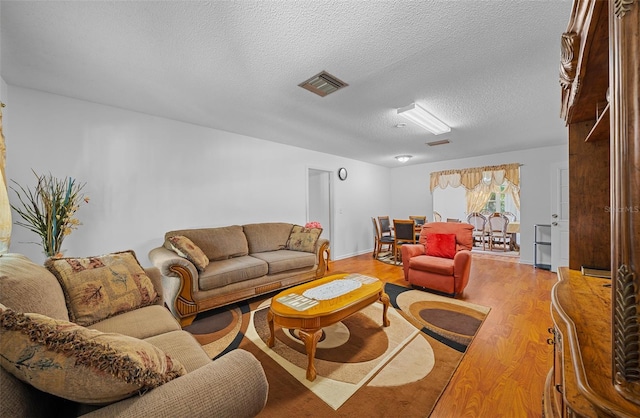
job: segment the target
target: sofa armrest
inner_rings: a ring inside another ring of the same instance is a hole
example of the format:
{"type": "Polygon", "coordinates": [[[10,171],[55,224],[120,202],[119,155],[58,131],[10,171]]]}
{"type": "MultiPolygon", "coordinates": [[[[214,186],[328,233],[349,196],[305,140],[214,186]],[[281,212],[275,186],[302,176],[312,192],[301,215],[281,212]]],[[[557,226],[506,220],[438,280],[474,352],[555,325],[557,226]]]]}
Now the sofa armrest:
{"type": "Polygon", "coordinates": [[[328,262],[330,254],[329,240],[323,238],[319,238],[316,243],[315,251],[317,260],[316,263],[317,264],[316,277],[317,278],[323,277],[328,269],[328,262]]]}
{"type": "Polygon", "coordinates": [[[198,290],[198,281],[199,275],[197,269],[190,261],[163,247],[153,248],[149,253],[149,259],[157,269],[158,268],[162,276],[162,281],[164,300],[166,304],[176,318],[178,318],[183,326],[188,325],[182,318],[188,317],[192,320],[197,310],[193,294],[198,290]]]}
{"type": "Polygon", "coordinates": [[[193,277],[198,277],[198,272],[195,266],[187,259],[179,256],[174,252],[164,247],[153,248],[149,253],[149,258],[155,267],[159,269],[162,276],[168,276],[179,277],[171,268],[177,265],[181,266],[189,270],[189,271],[193,277]]]}
{"type": "Polygon", "coordinates": [[[456,294],[461,292],[466,286],[469,279],[471,264],[472,256],[470,251],[466,250],[460,250],[455,254],[454,259],[454,286],[456,294]]]}
{"type": "Polygon", "coordinates": [[[409,263],[410,259],[416,256],[425,254],[425,246],[421,244],[405,244],[401,246],[402,261],[403,265],[404,275],[405,281],[408,281],[409,263]]]}
{"type": "Polygon", "coordinates": [[[236,349],[200,368],[152,390],[141,396],[135,396],[99,409],[83,416],[92,418],[131,417],[227,417],[231,418],[254,417],[266,406],[268,391],[268,383],[262,366],[253,355],[243,349],[236,349]]]}
{"type": "Polygon", "coordinates": [[[155,267],[147,267],[143,269],[151,280],[155,290],[159,297],[157,304],[159,305],[163,305],[164,299],[164,295],[162,281],[162,276],[159,269],[155,267]]]}

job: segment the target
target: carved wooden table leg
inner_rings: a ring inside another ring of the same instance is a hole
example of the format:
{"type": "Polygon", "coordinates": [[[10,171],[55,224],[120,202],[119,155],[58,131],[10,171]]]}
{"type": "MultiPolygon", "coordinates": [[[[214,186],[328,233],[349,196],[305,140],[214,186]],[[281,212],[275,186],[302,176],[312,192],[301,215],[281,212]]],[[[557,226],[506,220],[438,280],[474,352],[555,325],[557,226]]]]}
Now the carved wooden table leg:
{"type": "Polygon", "coordinates": [[[307,380],[314,381],[316,377],[316,371],[314,361],[317,344],[320,339],[322,335],[322,329],[318,329],[304,330],[300,329],[299,333],[305,345],[306,350],[308,359],[308,364],[306,376],[307,380]]]}
{"type": "Polygon", "coordinates": [[[383,291],[380,294],[380,300],[383,304],[383,326],[387,328],[390,324],[390,322],[387,316],[387,312],[390,304],[390,299],[388,295],[383,291]]]}
{"type": "Polygon", "coordinates": [[[273,347],[275,342],[274,323],[274,316],[273,312],[269,309],[267,313],[267,320],[270,332],[270,335],[267,343],[268,347],[272,348],[273,347]]]}

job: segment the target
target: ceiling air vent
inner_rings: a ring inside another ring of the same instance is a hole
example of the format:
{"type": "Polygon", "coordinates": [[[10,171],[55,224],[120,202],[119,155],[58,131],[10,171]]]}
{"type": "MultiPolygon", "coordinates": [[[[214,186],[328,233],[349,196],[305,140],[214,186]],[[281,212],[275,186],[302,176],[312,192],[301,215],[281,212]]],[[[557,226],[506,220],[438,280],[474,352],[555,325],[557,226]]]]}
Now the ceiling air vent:
{"type": "Polygon", "coordinates": [[[332,93],[344,87],[348,86],[348,84],[342,81],[325,71],[323,71],[308,80],[298,85],[322,97],[332,93]]]}
{"type": "Polygon", "coordinates": [[[432,146],[442,145],[450,143],[451,142],[447,139],[443,139],[445,140],[434,141],[426,143],[427,145],[432,146]]]}

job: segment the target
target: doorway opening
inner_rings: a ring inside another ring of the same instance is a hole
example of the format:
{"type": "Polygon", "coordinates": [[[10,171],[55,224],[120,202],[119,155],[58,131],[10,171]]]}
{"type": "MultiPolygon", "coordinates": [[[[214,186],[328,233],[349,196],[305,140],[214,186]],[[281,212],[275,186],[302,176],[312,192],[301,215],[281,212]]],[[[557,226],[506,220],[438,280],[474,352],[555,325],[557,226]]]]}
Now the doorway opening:
{"type": "Polygon", "coordinates": [[[332,171],[312,168],[308,168],[307,207],[307,222],[316,221],[320,223],[323,229],[321,237],[327,239],[332,243],[333,223],[332,210],[333,206],[331,180],[332,182],[332,171]]]}

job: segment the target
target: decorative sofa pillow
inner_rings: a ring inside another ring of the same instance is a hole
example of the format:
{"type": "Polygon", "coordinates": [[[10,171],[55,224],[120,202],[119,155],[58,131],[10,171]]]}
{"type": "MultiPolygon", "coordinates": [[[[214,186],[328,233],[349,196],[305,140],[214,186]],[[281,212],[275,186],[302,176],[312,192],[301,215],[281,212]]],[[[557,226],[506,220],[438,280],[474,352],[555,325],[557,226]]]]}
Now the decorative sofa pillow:
{"type": "Polygon", "coordinates": [[[425,254],[430,256],[453,259],[456,253],[456,234],[450,234],[428,233],[426,236],[426,241],[425,254]]]}
{"type": "Polygon", "coordinates": [[[246,236],[243,231],[243,227],[239,225],[231,225],[231,226],[211,228],[203,228],[176,230],[165,233],[165,240],[164,244],[165,248],[171,249],[168,238],[172,236],[181,235],[188,238],[201,249],[211,262],[249,255],[249,249],[246,236]]]}
{"type": "Polygon", "coordinates": [[[62,320],[57,320],[35,313],[17,313],[0,305],[0,365],[14,376],[42,391],[77,402],[89,404],[102,404],[114,402],[154,388],[186,373],[184,366],[150,343],[135,338],[113,333],[109,334],[87,328],[62,320]]]}
{"type": "Polygon", "coordinates": [[[56,276],[63,290],[69,314],[70,320],[80,325],[87,326],[110,317],[145,306],[154,304],[158,296],[153,284],[138,262],[132,250],[100,256],[83,258],[49,258],[44,265],[56,276]]]}
{"type": "Polygon", "coordinates": [[[203,253],[201,249],[197,246],[188,238],[184,236],[179,235],[175,236],[167,237],[172,249],[172,250],[182,257],[193,263],[199,272],[203,272],[209,263],[208,257],[203,253]]]}
{"type": "Polygon", "coordinates": [[[286,248],[289,250],[307,252],[314,252],[317,240],[318,240],[322,232],[322,228],[308,228],[298,225],[294,225],[290,233],[286,248]]]}

